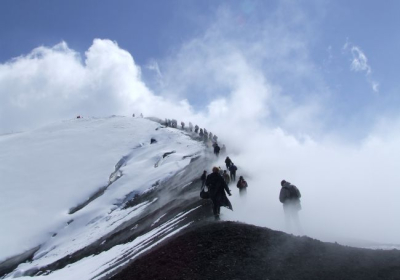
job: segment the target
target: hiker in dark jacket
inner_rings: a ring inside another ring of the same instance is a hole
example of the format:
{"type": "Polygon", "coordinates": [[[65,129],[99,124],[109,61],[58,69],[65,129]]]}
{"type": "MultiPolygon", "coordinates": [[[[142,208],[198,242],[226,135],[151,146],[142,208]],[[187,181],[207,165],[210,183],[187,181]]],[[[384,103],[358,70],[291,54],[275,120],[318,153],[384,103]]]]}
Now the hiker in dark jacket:
{"type": "Polygon", "coordinates": [[[229,168],[231,178],[232,179],[230,180],[235,182],[236,180],[236,174],[237,168],[232,161],[231,164],[229,168]]]}
{"type": "Polygon", "coordinates": [[[203,129],[200,128],[199,136],[202,138],[204,136],[203,129]]]}
{"type": "Polygon", "coordinates": [[[202,182],[201,188],[203,189],[205,185],[207,175],[207,171],[204,170],[204,171],[200,178],[202,182]]]}
{"type": "Polygon", "coordinates": [[[283,203],[283,207],[285,215],[286,226],[288,231],[290,231],[292,221],[296,225],[297,230],[301,235],[302,231],[301,225],[300,223],[298,213],[301,209],[301,204],[300,202],[301,194],[298,188],[294,185],[282,179],[281,184],[281,189],[279,197],[280,202],[283,203]]]}
{"type": "Polygon", "coordinates": [[[220,211],[220,206],[224,206],[232,210],[232,206],[230,202],[225,193],[226,192],[230,197],[231,193],[224,179],[219,173],[218,167],[213,167],[211,174],[207,176],[206,182],[206,186],[208,187],[209,196],[213,203],[213,213],[216,219],[219,219],[220,211]]]}
{"type": "Polygon", "coordinates": [[[195,133],[198,133],[199,129],[199,126],[197,125],[195,125],[195,133]]]}
{"type": "Polygon", "coordinates": [[[219,156],[220,148],[217,143],[216,145],[215,143],[214,150],[214,154],[218,157],[219,156]]]}
{"type": "Polygon", "coordinates": [[[227,168],[229,171],[229,168],[232,163],[231,159],[228,157],[226,157],[225,162],[227,168]]]}
{"type": "Polygon", "coordinates": [[[248,185],[244,178],[242,177],[244,176],[240,176],[237,184],[237,188],[239,188],[239,194],[242,196],[246,194],[247,189],[248,185]]]}

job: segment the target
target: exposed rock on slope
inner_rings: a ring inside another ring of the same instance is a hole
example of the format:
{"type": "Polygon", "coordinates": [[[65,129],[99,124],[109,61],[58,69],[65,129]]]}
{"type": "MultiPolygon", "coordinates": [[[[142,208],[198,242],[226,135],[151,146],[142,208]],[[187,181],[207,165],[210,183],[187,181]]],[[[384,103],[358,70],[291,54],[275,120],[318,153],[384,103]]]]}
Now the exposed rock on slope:
{"type": "Polygon", "coordinates": [[[230,279],[277,279],[310,280],[369,279],[373,280],[382,279],[400,279],[400,254],[398,250],[387,251],[352,248],[331,243],[326,243],[306,237],[296,237],[280,232],[254,226],[230,222],[220,222],[200,225],[192,228],[171,240],[162,246],[135,261],[121,273],[111,278],[112,280],[145,279],[230,279]]]}

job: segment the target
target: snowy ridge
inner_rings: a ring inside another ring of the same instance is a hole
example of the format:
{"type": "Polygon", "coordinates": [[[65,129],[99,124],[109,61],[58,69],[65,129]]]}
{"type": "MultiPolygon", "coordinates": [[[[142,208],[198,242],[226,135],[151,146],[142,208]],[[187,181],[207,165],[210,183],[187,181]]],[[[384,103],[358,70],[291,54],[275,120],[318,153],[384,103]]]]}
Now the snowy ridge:
{"type": "Polygon", "coordinates": [[[159,123],[139,118],[112,117],[104,119],[77,119],[54,124],[32,132],[0,137],[0,153],[4,159],[0,171],[8,174],[6,182],[1,191],[6,194],[0,204],[2,215],[10,215],[2,218],[9,223],[2,230],[1,248],[9,248],[0,253],[0,261],[40,245],[32,260],[21,264],[13,271],[7,273],[3,278],[27,276],[50,279],[72,279],[75,273],[75,279],[98,279],[127,263],[136,256],[192,223],[193,219],[185,221],[192,214],[202,208],[197,195],[198,170],[206,167],[209,163],[202,143],[191,139],[188,133],[175,129],[162,127],[159,123]],[[13,226],[11,217],[18,217],[19,226],[13,226]],[[23,172],[13,169],[13,166],[24,166],[23,172]],[[158,142],[150,144],[151,137],[158,142]],[[25,215],[34,209],[34,215],[25,215]]]}

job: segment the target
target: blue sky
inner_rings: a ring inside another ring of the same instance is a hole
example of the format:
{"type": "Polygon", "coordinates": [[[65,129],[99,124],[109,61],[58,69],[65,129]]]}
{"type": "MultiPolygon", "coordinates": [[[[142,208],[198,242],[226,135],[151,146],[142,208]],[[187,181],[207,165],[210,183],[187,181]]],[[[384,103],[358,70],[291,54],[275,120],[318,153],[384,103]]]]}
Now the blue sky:
{"type": "MultiPolygon", "coordinates": [[[[0,63],[5,63],[15,57],[28,54],[38,46],[51,47],[63,41],[67,43],[69,48],[80,54],[82,61],[95,38],[108,39],[117,42],[119,47],[129,52],[142,73],[141,80],[157,95],[169,98],[187,99],[196,112],[202,112],[215,97],[228,96],[231,89],[229,85],[216,80],[218,73],[211,74],[205,70],[183,75],[188,66],[180,60],[184,55],[195,57],[201,66],[208,58],[212,47],[215,52],[211,57],[218,56],[217,47],[224,44],[233,51],[239,51],[253,69],[257,68],[279,96],[290,103],[314,107],[316,101],[319,113],[313,117],[323,121],[311,125],[326,132],[339,130],[351,137],[363,137],[369,133],[369,126],[382,117],[396,117],[398,105],[400,101],[397,68],[400,58],[397,54],[400,44],[400,39],[398,34],[400,3],[396,1],[295,1],[254,1],[250,0],[234,1],[77,1],[33,1],[5,0],[0,3],[0,63]],[[157,65],[157,71],[148,65],[157,65]]],[[[270,108],[266,122],[276,123],[284,127],[279,101],[275,99],[276,105],[270,108]]]]}

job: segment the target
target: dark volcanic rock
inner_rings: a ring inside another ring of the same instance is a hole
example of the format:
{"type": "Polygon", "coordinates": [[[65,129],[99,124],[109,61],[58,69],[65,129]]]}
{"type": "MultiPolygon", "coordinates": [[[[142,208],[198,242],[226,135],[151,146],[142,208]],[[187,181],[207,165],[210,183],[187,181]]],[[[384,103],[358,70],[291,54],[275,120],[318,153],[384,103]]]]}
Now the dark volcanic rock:
{"type": "Polygon", "coordinates": [[[112,278],[112,280],[145,279],[212,279],[225,280],[243,279],[284,280],[288,279],[299,280],[312,280],[369,279],[373,280],[382,279],[400,279],[400,252],[396,250],[388,251],[353,248],[330,243],[326,243],[306,237],[297,237],[280,232],[254,226],[230,222],[215,222],[192,227],[185,233],[174,237],[161,246],[136,260],[121,272],[112,278]]]}

